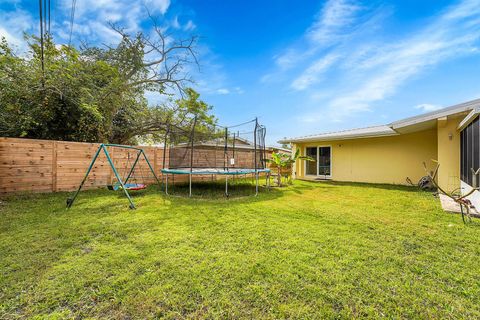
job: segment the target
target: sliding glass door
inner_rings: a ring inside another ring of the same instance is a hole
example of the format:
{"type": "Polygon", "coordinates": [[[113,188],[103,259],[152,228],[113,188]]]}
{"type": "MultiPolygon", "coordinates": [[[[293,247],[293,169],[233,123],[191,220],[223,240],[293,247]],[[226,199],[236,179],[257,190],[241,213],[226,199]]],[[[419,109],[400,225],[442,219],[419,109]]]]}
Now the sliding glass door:
{"type": "Polygon", "coordinates": [[[327,146],[329,147],[319,147],[318,156],[318,175],[326,177],[331,177],[331,147],[327,146]]]}
{"type": "Polygon", "coordinates": [[[307,146],[305,155],[312,158],[316,160],[314,161],[305,161],[306,175],[317,175],[317,154],[318,148],[316,147],[308,147],[307,146]]]}
{"type": "Polygon", "coordinates": [[[318,176],[326,178],[331,178],[331,146],[319,146],[317,147],[307,147],[305,150],[305,154],[310,157],[314,159],[314,161],[305,161],[306,175],[311,175],[318,176]]]}

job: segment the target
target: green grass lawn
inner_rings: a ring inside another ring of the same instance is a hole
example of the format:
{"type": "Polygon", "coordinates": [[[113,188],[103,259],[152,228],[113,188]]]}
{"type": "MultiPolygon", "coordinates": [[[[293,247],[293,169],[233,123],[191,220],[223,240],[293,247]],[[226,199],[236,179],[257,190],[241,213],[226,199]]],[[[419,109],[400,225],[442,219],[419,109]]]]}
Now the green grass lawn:
{"type": "MultiPolygon", "coordinates": [[[[258,197],[222,197],[222,185],[203,194],[198,186],[193,191],[204,195],[196,198],[166,197],[154,187],[135,195],[138,210],[129,210],[127,201],[121,194],[103,190],[83,192],[70,210],[65,209],[66,193],[12,197],[0,204],[0,318],[126,318],[342,318],[363,317],[412,318],[480,318],[480,222],[465,227],[460,216],[443,213],[437,200],[430,194],[406,187],[356,184],[296,182],[294,186],[262,192],[258,197]]],[[[236,185],[237,195],[247,195],[254,190],[236,185]]],[[[185,193],[185,188],[177,188],[177,194],[185,193]]]]}

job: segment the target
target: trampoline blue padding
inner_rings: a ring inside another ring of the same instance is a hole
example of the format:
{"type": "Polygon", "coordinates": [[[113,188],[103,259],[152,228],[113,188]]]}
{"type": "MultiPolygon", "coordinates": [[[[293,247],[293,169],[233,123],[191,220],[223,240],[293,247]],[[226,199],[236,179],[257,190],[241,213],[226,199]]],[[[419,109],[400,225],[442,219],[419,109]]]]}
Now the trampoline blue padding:
{"type": "Polygon", "coordinates": [[[229,168],[225,169],[211,168],[192,168],[194,169],[186,168],[178,168],[172,169],[168,168],[160,170],[162,173],[171,174],[185,174],[206,175],[210,175],[214,174],[223,175],[240,175],[244,174],[265,173],[269,173],[271,169],[267,169],[237,168],[229,168]]]}

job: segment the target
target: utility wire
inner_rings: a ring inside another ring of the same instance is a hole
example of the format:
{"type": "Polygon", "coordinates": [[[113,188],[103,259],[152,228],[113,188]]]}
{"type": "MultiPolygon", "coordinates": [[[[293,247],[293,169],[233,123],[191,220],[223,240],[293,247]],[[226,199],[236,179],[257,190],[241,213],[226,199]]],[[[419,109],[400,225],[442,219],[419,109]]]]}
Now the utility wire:
{"type": "Polygon", "coordinates": [[[72,0],[71,11],[70,22],[70,26],[69,43],[68,41],[70,47],[71,44],[72,35],[73,31],[73,27],[75,15],[76,0],[72,0]]]}
{"type": "Polygon", "coordinates": [[[47,31],[47,14],[48,16],[47,9],[47,5],[46,0],[43,0],[43,28],[46,35],[47,31]]]}
{"type": "Polygon", "coordinates": [[[48,32],[50,36],[51,33],[51,0],[48,0],[48,32]]]}
{"type": "Polygon", "coordinates": [[[44,84],[45,78],[44,80],[45,75],[44,58],[44,30],[43,25],[44,27],[44,22],[42,6],[42,0],[39,0],[39,7],[40,27],[40,35],[41,55],[41,59],[42,79],[42,88],[44,88],[44,84]]]}

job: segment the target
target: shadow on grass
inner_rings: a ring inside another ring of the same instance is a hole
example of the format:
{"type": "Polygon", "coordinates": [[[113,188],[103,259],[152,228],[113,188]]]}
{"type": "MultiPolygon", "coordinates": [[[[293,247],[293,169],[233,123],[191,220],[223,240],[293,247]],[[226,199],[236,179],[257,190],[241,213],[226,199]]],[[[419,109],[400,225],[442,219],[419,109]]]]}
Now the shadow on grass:
{"type": "MultiPolygon", "coordinates": [[[[165,195],[164,191],[160,186],[155,184],[149,185],[146,189],[128,192],[137,206],[141,206],[146,204],[138,204],[136,201],[149,196],[157,195],[178,203],[187,201],[190,202],[198,201],[221,202],[234,200],[244,202],[251,202],[264,201],[278,198],[283,196],[287,193],[301,194],[305,192],[313,189],[334,191],[335,188],[344,186],[351,187],[356,187],[375,188],[385,190],[398,190],[410,192],[420,192],[418,188],[410,186],[349,182],[327,181],[295,181],[293,185],[286,184],[284,187],[272,187],[268,190],[265,186],[265,181],[262,180],[259,189],[259,194],[255,198],[255,184],[249,179],[229,180],[229,196],[225,197],[225,181],[214,181],[194,182],[192,185],[192,197],[188,197],[189,191],[188,183],[169,184],[169,196],[165,195]]],[[[115,199],[115,203],[124,203],[128,207],[128,201],[123,191],[111,191],[104,188],[84,190],[82,190],[78,196],[73,206],[75,207],[79,205],[102,210],[103,205],[106,209],[113,204],[107,199],[115,199]],[[88,201],[93,198],[100,200],[106,200],[106,203],[98,203],[88,201]]],[[[23,193],[3,196],[0,211],[7,205],[22,201],[54,202],[66,207],[66,199],[73,196],[74,192],[58,192],[56,193],[23,193]]]]}
{"type": "MultiPolygon", "coordinates": [[[[304,182],[311,183],[318,186],[320,184],[326,187],[346,186],[353,187],[360,187],[373,188],[387,190],[394,190],[401,191],[416,192],[423,191],[416,186],[385,184],[366,183],[360,182],[347,182],[339,181],[317,180],[301,180],[304,182]]],[[[430,192],[429,190],[424,192],[430,192]]]]}
{"type": "MultiPolygon", "coordinates": [[[[257,197],[255,197],[255,185],[248,181],[237,181],[229,183],[229,197],[225,196],[225,181],[203,182],[194,182],[192,185],[192,197],[189,197],[189,187],[188,183],[178,183],[174,185],[170,184],[168,188],[169,195],[166,195],[163,188],[156,184],[148,186],[145,190],[129,191],[129,194],[137,208],[148,206],[148,202],[139,203],[140,199],[144,199],[147,197],[156,196],[174,203],[189,205],[197,201],[224,204],[229,201],[254,202],[269,200],[284,196],[284,192],[295,190],[296,187],[278,188],[266,188],[264,184],[259,186],[259,192],[257,197]]],[[[120,190],[114,191],[103,189],[87,190],[81,191],[72,207],[78,207],[98,212],[108,211],[114,205],[121,204],[128,208],[129,203],[123,191],[120,190]]],[[[51,198],[65,203],[67,198],[73,196],[74,192],[62,192],[62,193],[37,195],[33,194],[29,195],[27,194],[23,195],[24,199],[41,198],[45,200],[51,198]]],[[[310,189],[315,187],[313,184],[311,187],[297,186],[301,189],[310,189]]]]}
{"type": "MultiPolygon", "coordinates": [[[[228,183],[228,197],[225,193],[225,181],[214,181],[212,182],[196,182],[192,183],[192,196],[189,197],[189,183],[176,183],[178,184],[168,186],[168,197],[173,198],[185,198],[195,200],[222,200],[245,199],[259,199],[277,197],[282,196],[284,190],[279,190],[275,188],[268,188],[263,184],[259,184],[258,197],[255,197],[255,184],[248,181],[234,181],[228,183]]],[[[159,190],[160,192],[164,192],[164,190],[159,190]]]]}

